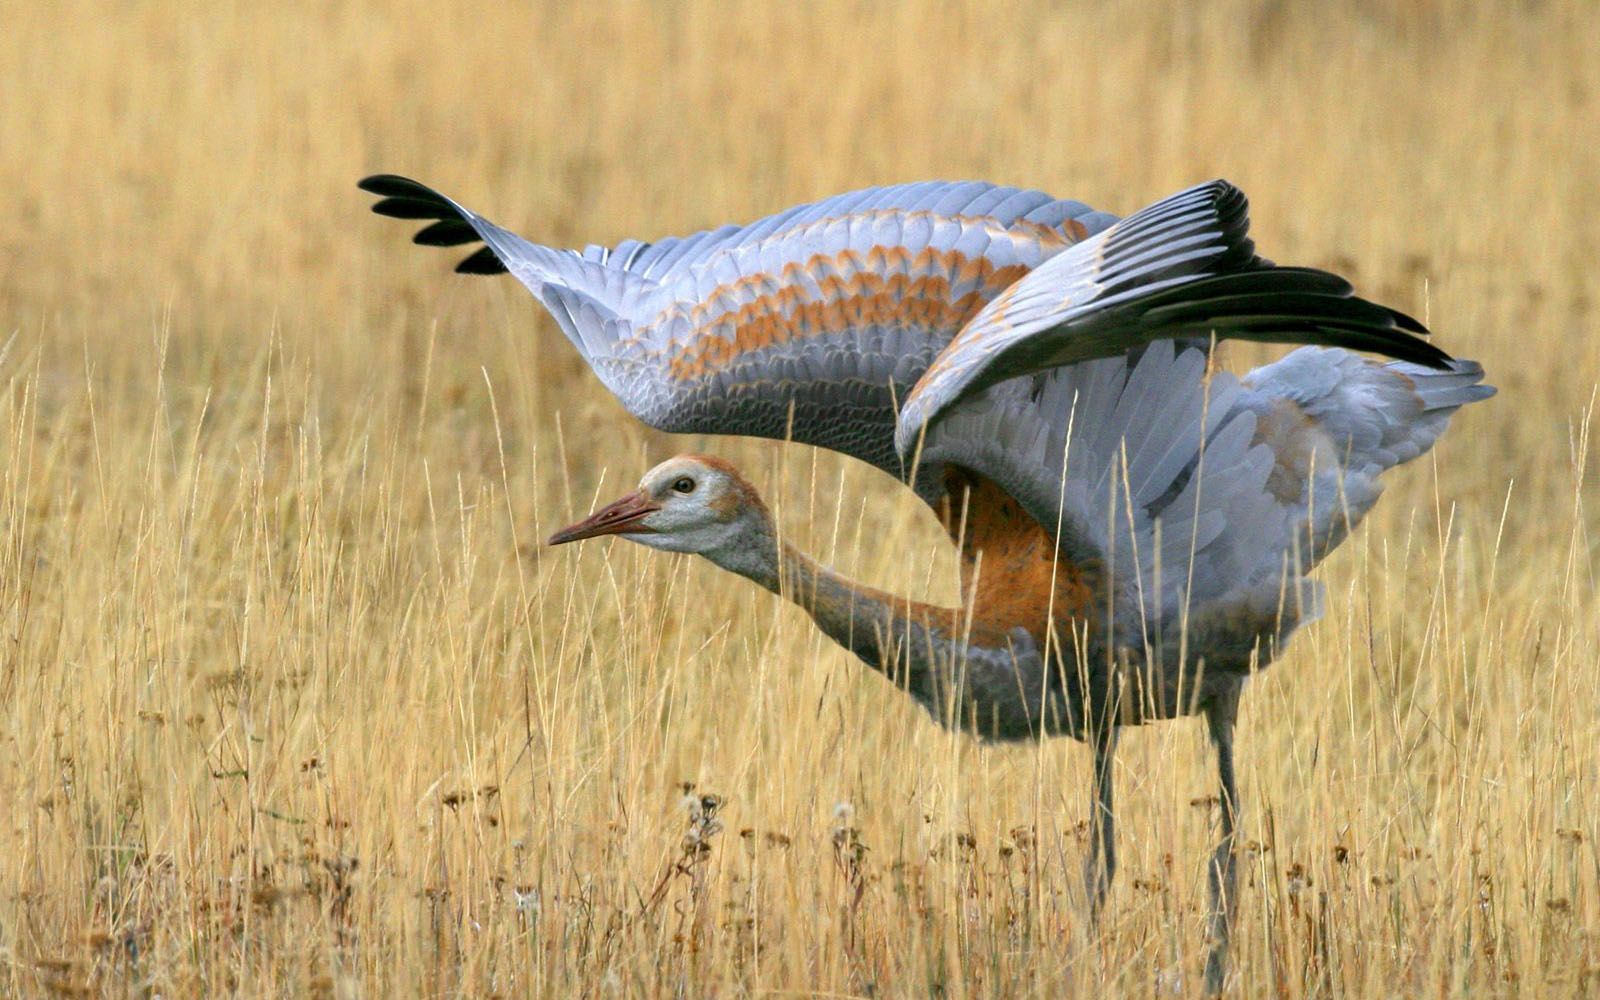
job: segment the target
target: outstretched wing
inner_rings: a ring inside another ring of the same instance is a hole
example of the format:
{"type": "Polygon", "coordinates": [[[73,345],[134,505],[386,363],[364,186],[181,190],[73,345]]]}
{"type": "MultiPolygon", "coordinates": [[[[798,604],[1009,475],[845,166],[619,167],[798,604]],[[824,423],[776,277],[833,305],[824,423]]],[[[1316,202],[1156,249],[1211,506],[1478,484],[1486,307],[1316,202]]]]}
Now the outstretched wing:
{"type": "Polygon", "coordinates": [[[1434,367],[1443,367],[1449,356],[1418,337],[1426,328],[1405,315],[1353,296],[1351,285],[1335,275],[1311,269],[1275,267],[1257,256],[1248,234],[1247,200],[1239,190],[1220,180],[1183,191],[1150,206],[1057,255],[1008,288],[972,319],[923,375],[900,414],[896,444],[904,455],[914,446],[920,430],[963,399],[1007,379],[1117,353],[1163,338],[1215,337],[1338,346],[1376,352],[1434,367]]]}
{"type": "Polygon", "coordinates": [[[527,242],[414,181],[383,174],[361,182],[362,188],[384,197],[373,208],[382,215],[433,220],[416,238],[429,246],[486,243],[457,268],[472,273],[512,272],[543,303],[607,387],[640,419],[663,430],[788,438],[848,453],[900,477],[901,464],[893,446],[896,406],[954,334],[992,298],[1047,259],[1115,222],[1115,217],[1040,193],[976,182],[930,182],[864,190],[793,208],[754,223],[649,243],[627,241],[614,248],[558,250],[527,242]]]}

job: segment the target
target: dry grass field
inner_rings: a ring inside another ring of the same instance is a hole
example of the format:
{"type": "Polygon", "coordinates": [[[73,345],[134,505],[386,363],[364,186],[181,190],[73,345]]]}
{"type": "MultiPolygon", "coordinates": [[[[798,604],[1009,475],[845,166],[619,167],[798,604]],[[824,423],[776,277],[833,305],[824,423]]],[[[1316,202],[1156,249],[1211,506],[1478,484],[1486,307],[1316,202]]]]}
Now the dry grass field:
{"type": "Polygon", "coordinates": [[[354,181],[379,169],[418,176],[531,237],[561,246],[687,231],[873,182],[972,176],[1042,188],[1120,213],[1203,178],[1227,176],[1251,194],[1257,241],[1273,259],[1337,268],[1371,296],[1426,318],[1447,350],[1483,361],[1501,396],[1461,414],[1437,450],[1395,474],[1379,510],[1324,569],[1330,612],[1246,691],[1240,734],[1245,843],[1232,996],[1600,996],[1600,460],[1591,445],[1600,357],[1600,10],[1588,3],[1302,5],[1266,0],[1158,12],[1145,4],[764,6],[555,4],[507,15],[487,7],[192,4],[9,3],[0,13],[0,795],[0,996],[1198,996],[1213,775],[1201,724],[1189,720],[1129,732],[1118,765],[1122,867],[1100,935],[1087,930],[1080,878],[1090,759],[1075,742],[993,748],[947,732],[774,599],[702,563],[613,542],[547,550],[539,540],[677,450],[711,450],[755,472],[796,540],[860,579],[919,597],[955,600],[955,559],[918,501],[875,471],[796,446],[654,434],[624,414],[514,280],[453,277],[449,257],[408,246],[409,228],[372,216],[354,181]],[[712,817],[685,808],[702,794],[721,800],[712,817]]]}

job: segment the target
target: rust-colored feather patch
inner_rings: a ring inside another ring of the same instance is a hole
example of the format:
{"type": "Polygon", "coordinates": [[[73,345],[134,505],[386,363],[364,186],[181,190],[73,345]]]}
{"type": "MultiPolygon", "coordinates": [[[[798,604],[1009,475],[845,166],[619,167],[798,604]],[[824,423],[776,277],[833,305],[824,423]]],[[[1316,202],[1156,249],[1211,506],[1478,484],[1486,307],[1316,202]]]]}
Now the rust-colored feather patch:
{"type": "Polygon", "coordinates": [[[674,305],[637,330],[624,344],[660,361],[670,378],[681,381],[703,378],[744,355],[793,340],[827,336],[867,326],[913,328],[953,335],[991,299],[1016,283],[1030,268],[1021,264],[997,266],[986,258],[927,247],[913,255],[903,247],[875,246],[864,254],[851,250],[815,255],[803,262],[790,262],[776,275],[764,272],[745,275],[716,287],[698,303],[674,305]],[[644,348],[650,331],[681,317],[692,324],[691,335],[652,350],[644,348]]]}
{"type": "Polygon", "coordinates": [[[1267,444],[1276,457],[1265,486],[1280,503],[1293,504],[1303,501],[1315,463],[1332,460],[1331,456],[1316,457],[1326,438],[1314,420],[1291,398],[1278,399],[1270,410],[1258,416],[1253,444],[1267,444]]]}
{"type": "Polygon", "coordinates": [[[939,516],[961,550],[964,596],[970,596],[974,639],[985,644],[1001,644],[1012,627],[1021,627],[1042,642],[1051,620],[1089,619],[1103,585],[1100,567],[1070,563],[1057,552],[1051,534],[1021,508],[1020,504],[992,481],[964,469],[952,468],[945,475],[946,496],[939,516]]]}

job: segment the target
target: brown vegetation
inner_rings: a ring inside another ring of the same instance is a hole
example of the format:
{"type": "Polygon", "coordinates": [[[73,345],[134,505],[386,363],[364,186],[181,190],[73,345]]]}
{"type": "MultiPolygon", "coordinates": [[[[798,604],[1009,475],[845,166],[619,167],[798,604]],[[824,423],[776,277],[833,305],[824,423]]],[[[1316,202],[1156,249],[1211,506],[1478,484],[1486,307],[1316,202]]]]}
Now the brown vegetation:
{"type": "Polygon", "coordinates": [[[514,281],[460,278],[368,210],[353,182],[376,169],[415,175],[530,236],[561,245],[690,230],[876,181],[973,176],[1039,187],[1119,212],[1218,174],[1249,192],[1264,253],[1348,273],[1365,294],[1425,317],[1447,349],[1484,362],[1501,397],[1461,415],[1435,453],[1398,473],[1374,516],[1327,566],[1331,613],[1247,691],[1240,728],[1245,851],[1234,988],[1245,996],[1591,995],[1600,990],[1600,637],[1593,465],[1585,466],[1600,360],[1600,17],[1589,4],[1361,3],[1334,10],[1264,0],[1157,13],[1139,3],[1100,7],[565,5],[507,16],[478,5],[284,11],[267,5],[13,4],[0,17],[0,786],[0,995],[93,992],[283,995],[1197,995],[1213,782],[1198,722],[1132,732],[1119,763],[1122,870],[1102,936],[1087,933],[1080,889],[1090,762],[1080,746],[989,748],[947,733],[813,632],[801,614],[700,564],[616,543],[548,552],[537,541],[675,450],[708,450],[762,471],[782,524],[857,578],[952,603],[957,565],[930,513],[879,474],[796,447],[651,434],[622,413],[514,281]]]}

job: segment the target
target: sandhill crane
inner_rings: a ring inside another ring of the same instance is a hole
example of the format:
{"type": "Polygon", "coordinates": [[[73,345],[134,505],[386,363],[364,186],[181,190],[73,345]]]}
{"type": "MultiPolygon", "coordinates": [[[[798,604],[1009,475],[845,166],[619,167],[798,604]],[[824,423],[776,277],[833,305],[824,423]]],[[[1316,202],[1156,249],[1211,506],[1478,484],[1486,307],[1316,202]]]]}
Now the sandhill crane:
{"type": "Polygon", "coordinates": [[[1195,186],[1121,220],[1078,203],[992,184],[931,182],[863,190],[683,238],[563,251],[529,243],[413,180],[382,174],[361,181],[380,215],[433,221],[414,238],[423,245],[485,244],[457,266],[462,273],[513,273],[546,308],[601,381],[636,417],[661,430],[786,438],[847,453],[902,479],[936,510],[960,550],[967,608],[946,609],[908,601],[847,581],[783,542],[757,492],[725,461],[686,454],[655,467],[632,493],[549,539],[554,544],[613,534],[666,551],[695,553],[801,605],[825,633],[899,685],[944,724],[1000,741],[1068,734],[1093,746],[1092,832],[1084,876],[1092,913],[1098,913],[1115,871],[1111,761],[1120,726],[1202,713],[1218,756],[1221,834],[1209,865],[1207,986],[1222,988],[1235,894],[1233,729],[1241,687],[1318,608],[1319,588],[1305,576],[1378,500],[1381,472],[1426,452],[1459,406],[1491,396],[1479,366],[1430,347],[1415,319],[1357,297],[1342,278],[1317,270],[1274,266],[1254,253],[1243,194],[1222,180],[1195,186]],[[1309,345],[1240,378],[1210,369],[1210,346],[1220,337],[1309,345]],[[1386,364],[1351,353],[1351,348],[1401,359],[1386,364]]]}

